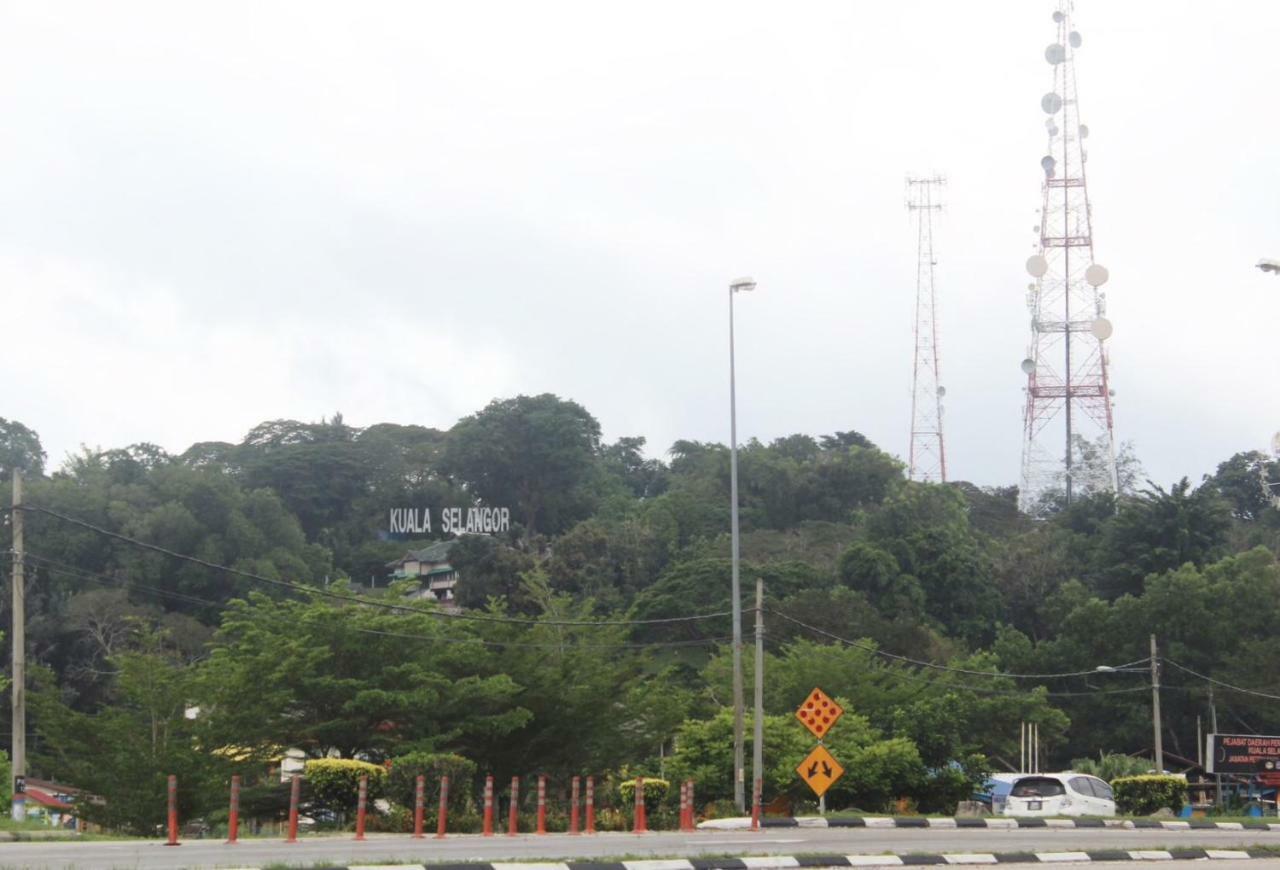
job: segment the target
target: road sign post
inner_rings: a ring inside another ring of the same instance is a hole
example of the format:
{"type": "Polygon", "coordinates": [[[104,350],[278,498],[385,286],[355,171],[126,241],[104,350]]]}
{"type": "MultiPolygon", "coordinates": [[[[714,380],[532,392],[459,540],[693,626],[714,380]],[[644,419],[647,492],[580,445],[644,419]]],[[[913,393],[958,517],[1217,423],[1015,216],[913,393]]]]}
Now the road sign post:
{"type": "Polygon", "coordinates": [[[822,740],[843,714],[843,708],[819,688],[815,688],[805,699],[795,713],[797,719],[819,742],[796,769],[799,776],[814,792],[820,801],[820,812],[825,814],[825,794],[844,773],[844,769],[823,744],[822,740]]]}

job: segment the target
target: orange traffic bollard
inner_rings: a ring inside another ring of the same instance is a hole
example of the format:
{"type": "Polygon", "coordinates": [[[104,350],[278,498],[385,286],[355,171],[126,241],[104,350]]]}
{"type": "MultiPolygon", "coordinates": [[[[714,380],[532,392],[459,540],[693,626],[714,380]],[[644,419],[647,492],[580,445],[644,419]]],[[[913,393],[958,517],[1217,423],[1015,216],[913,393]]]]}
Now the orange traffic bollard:
{"type": "Polygon", "coordinates": [[[365,833],[367,809],[367,799],[368,777],[366,773],[359,778],[357,811],[356,830],[355,840],[360,841],[365,840],[365,833]]]}
{"type": "Polygon", "coordinates": [[[447,775],[441,776],[440,793],[440,797],[436,838],[441,839],[446,837],[447,823],[447,811],[448,801],[449,779],[447,775]]]}
{"type": "Polygon", "coordinates": [[[494,832],[494,779],[492,775],[488,775],[486,778],[484,797],[483,836],[493,836],[494,832]]]}
{"type": "Polygon", "coordinates": [[[291,776],[290,805],[289,811],[287,843],[297,843],[301,779],[296,773],[291,776]]]}
{"type": "Polygon", "coordinates": [[[571,835],[579,835],[579,824],[580,776],[573,776],[571,783],[571,803],[569,833],[571,835]]]}
{"type": "Polygon", "coordinates": [[[425,790],[425,777],[422,775],[417,775],[415,783],[415,790],[414,825],[413,838],[423,839],[425,790]]]}
{"type": "Polygon", "coordinates": [[[751,830],[756,831],[760,831],[761,813],[761,782],[758,778],[754,780],[753,789],[752,814],[751,830]]]}
{"type": "Polygon", "coordinates": [[[633,829],[633,833],[640,834],[647,832],[647,827],[645,814],[644,795],[644,782],[643,777],[637,777],[635,784],[635,799],[633,829]]]}
{"type": "Polygon", "coordinates": [[[545,775],[539,775],[538,782],[537,803],[536,834],[543,835],[547,834],[546,827],[546,779],[545,775]]]}
{"type": "Polygon", "coordinates": [[[517,776],[512,778],[508,822],[508,836],[516,836],[518,833],[518,809],[519,777],[517,776]]]}
{"type": "Polygon", "coordinates": [[[238,839],[239,811],[239,800],[241,780],[240,775],[233,775],[231,779],[230,792],[230,802],[227,844],[233,845],[237,843],[238,839]]]}
{"type": "Polygon", "coordinates": [[[168,775],[168,792],[167,815],[168,839],[165,846],[176,846],[180,845],[178,838],[177,782],[177,777],[173,775],[168,775]]]}
{"type": "Polygon", "coordinates": [[[594,781],[594,776],[588,776],[586,782],[586,817],[585,821],[586,827],[585,832],[589,835],[595,834],[594,781]]]}

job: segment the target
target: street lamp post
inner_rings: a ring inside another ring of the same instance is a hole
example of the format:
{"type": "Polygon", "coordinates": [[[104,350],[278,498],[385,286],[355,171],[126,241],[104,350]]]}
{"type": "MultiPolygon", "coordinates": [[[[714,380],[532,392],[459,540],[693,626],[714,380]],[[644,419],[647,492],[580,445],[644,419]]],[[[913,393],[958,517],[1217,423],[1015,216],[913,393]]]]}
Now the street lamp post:
{"type": "MultiPolygon", "coordinates": [[[[1164,770],[1162,740],[1162,722],[1160,702],[1159,663],[1156,637],[1153,633],[1150,637],[1150,673],[1152,697],[1153,755],[1156,774],[1162,774],[1164,770]]],[[[1094,669],[1100,673],[1139,672],[1141,669],[1100,665],[1094,669]]]]}
{"type": "Polygon", "coordinates": [[[734,297],[737,293],[755,290],[756,284],[752,278],[739,278],[730,283],[729,290],[731,443],[731,607],[733,624],[732,641],[734,713],[734,789],[735,803],[739,812],[745,812],[744,707],[744,693],[742,663],[743,644],[742,646],[741,601],[739,571],[739,517],[736,424],[736,393],[734,319],[734,297]]]}

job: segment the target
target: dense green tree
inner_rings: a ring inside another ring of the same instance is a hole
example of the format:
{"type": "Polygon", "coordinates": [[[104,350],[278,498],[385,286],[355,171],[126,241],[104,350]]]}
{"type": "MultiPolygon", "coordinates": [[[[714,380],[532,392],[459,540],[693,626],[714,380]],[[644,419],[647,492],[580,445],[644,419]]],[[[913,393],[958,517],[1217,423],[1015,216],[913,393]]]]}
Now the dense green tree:
{"type": "MultiPolygon", "coordinates": [[[[265,750],[280,745],[300,747],[316,758],[335,752],[346,759],[359,754],[377,761],[408,750],[451,751],[474,757],[478,748],[487,749],[527,721],[530,711],[515,704],[519,688],[481,638],[442,622],[428,607],[417,613],[396,612],[323,600],[273,602],[256,594],[230,604],[200,673],[199,694],[213,740],[265,750]]],[[[330,589],[345,594],[347,590],[339,584],[330,589]]]]}
{"type": "Polygon", "coordinates": [[[42,475],[47,456],[41,444],[38,434],[17,420],[10,420],[0,417],[0,479],[11,480],[13,469],[17,469],[26,477],[38,477],[42,475]]]}
{"type": "Polygon", "coordinates": [[[1230,505],[1233,516],[1240,520],[1251,521],[1259,519],[1272,505],[1274,499],[1280,496],[1280,460],[1273,459],[1258,451],[1236,453],[1229,459],[1219,464],[1215,473],[1208,481],[1230,505]]]}
{"type": "Polygon", "coordinates": [[[443,469],[489,505],[510,506],[529,533],[561,531],[590,512],[594,498],[591,488],[599,472],[600,425],[581,405],[549,394],[492,401],[485,409],[458,422],[450,432],[442,457],[443,469]]]}
{"type": "Polygon", "coordinates": [[[1215,487],[1207,485],[1193,490],[1188,480],[1184,478],[1168,490],[1153,485],[1135,498],[1122,501],[1115,519],[1108,526],[1102,540],[1102,558],[1107,566],[1104,570],[1101,590],[1110,597],[1139,592],[1146,577],[1173,569],[1187,563],[1202,565],[1223,555],[1230,523],[1230,509],[1215,487]]]}
{"type": "Polygon", "coordinates": [[[140,628],[123,650],[107,658],[111,669],[109,701],[90,713],[67,706],[50,672],[37,672],[31,699],[32,716],[38,727],[34,763],[40,771],[63,782],[71,782],[104,800],[85,802],[79,810],[87,820],[139,835],[152,835],[164,821],[168,775],[179,777],[179,811],[182,819],[201,815],[217,802],[231,765],[225,756],[208,750],[201,717],[188,715],[193,691],[194,671],[186,666],[166,633],[140,628]]]}

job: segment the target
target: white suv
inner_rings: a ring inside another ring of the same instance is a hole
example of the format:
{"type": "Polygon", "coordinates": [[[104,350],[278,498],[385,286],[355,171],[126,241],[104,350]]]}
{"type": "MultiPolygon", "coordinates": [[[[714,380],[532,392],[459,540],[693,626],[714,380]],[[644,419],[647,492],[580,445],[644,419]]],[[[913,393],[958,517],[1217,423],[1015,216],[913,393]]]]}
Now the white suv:
{"type": "Polygon", "coordinates": [[[1111,787],[1104,781],[1092,776],[1070,772],[1026,775],[1016,780],[1004,805],[1003,814],[1010,816],[1115,816],[1116,808],[1111,787]]]}

